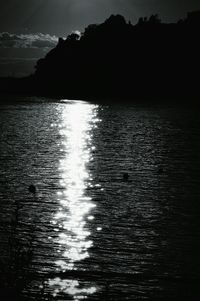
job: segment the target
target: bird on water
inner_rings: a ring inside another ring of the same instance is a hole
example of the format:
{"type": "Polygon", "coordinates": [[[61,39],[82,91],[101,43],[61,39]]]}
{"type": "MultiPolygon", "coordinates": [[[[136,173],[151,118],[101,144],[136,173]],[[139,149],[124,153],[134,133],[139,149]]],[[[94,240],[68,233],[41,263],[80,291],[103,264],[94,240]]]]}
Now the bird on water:
{"type": "Polygon", "coordinates": [[[36,192],[36,187],[35,186],[31,184],[28,189],[30,193],[35,194],[36,192]]]}
{"type": "Polygon", "coordinates": [[[123,179],[124,181],[128,181],[129,177],[129,174],[128,173],[124,173],[123,175],[123,179]]]}

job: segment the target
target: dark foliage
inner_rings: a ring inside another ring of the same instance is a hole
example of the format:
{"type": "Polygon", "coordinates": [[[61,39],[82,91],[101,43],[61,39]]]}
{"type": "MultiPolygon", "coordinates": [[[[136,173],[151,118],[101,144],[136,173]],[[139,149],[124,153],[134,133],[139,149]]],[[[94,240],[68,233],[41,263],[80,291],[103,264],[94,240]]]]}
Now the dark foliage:
{"type": "Polygon", "coordinates": [[[65,40],[60,38],[56,47],[47,54],[45,58],[39,60],[37,63],[35,74],[18,82],[15,86],[19,87],[21,82],[21,90],[25,89],[34,93],[38,93],[48,95],[89,98],[94,97],[111,97],[154,98],[189,97],[200,94],[199,88],[200,48],[199,44],[200,22],[200,11],[188,13],[187,18],[171,25],[162,23],[157,15],[153,15],[149,18],[140,18],[136,26],[126,22],[124,18],[120,15],[112,16],[103,23],[98,25],[97,24],[89,25],[81,36],[75,33],[68,36],[65,40]]]}

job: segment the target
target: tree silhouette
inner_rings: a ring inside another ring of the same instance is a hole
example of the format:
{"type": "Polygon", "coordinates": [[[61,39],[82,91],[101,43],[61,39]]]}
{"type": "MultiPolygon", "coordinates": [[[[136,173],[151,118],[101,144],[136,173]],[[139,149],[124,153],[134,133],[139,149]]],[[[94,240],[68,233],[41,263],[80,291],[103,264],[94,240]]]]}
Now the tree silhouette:
{"type": "Polygon", "coordinates": [[[56,47],[49,52],[46,56],[38,61],[36,66],[35,73],[29,77],[20,80],[4,79],[3,86],[10,90],[10,86],[16,91],[26,91],[33,93],[56,95],[65,95],[68,97],[110,97],[155,98],[168,98],[177,96],[184,97],[189,97],[192,95],[199,95],[199,80],[198,76],[200,64],[200,47],[198,42],[198,38],[200,31],[200,12],[190,12],[187,17],[179,22],[171,24],[162,23],[157,14],[140,18],[136,26],[126,22],[123,16],[117,15],[112,15],[104,22],[100,24],[90,24],[81,35],[72,32],[66,39],[60,38],[56,47]]]}
{"type": "Polygon", "coordinates": [[[151,15],[149,18],[148,23],[152,25],[160,24],[161,23],[161,19],[160,21],[158,14],[154,14],[156,15],[151,15]]]}

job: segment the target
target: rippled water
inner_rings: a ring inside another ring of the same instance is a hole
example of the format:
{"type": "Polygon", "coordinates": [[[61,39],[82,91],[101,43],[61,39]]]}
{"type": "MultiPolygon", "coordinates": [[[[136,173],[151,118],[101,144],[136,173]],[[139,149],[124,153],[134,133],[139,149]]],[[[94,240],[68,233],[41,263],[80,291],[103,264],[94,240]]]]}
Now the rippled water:
{"type": "Polygon", "coordinates": [[[200,198],[200,139],[200,117],[197,109],[190,107],[170,106],[114,105],[101,105],[78,101],[58,101],[36,98],[19,98],[14,101],[2,101],[0,108],[0,239],[1,292],[18,295],[26,300],[146,300],[177,300],[177,298],[197,300],[199,278],[200,198]],[[35,195],[28,192],[29,184],[36,184],[37,191],[35,195]],[[123,173],[129,173],[129,180],[123,180],[123,173]]]}

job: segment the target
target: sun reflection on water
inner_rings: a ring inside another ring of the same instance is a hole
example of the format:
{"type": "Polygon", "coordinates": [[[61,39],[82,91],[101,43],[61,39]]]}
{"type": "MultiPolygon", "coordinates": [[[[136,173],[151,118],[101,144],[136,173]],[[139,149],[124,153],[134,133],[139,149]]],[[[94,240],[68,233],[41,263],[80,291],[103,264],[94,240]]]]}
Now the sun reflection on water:
{"type": "MultiPolygon", "coordinates": [[[[97,110],[98,106],[78,101],[73,102],[67,103],[63,106],[62,115],[62,125],[60,128],[60,134],[62,138],[62,149],[64,156],[60,163],[59,171],[61,176],[60,183],[62,190],[58,192],[58,199],[60,207],[52,222],[55,225],[59,228],[58,235],[56,242],[59,246],[60,259],[56,261],[57,270],[63,272],[78,269],[77,264],[81,261],[89,257],[89,250],[94,243],[90,239],[90,232],[87,228],[87,221],[95,219],[90,212],[95,206],[90,197],[85,194],[86,190],[91,184],[92,179],[88,168],[88,164],[92,159],[92,152],[95,148],[92,144],[92,135],[98,121],[97,114],[97,110]]],[[[54,296],[61,292],[73,296],[74,300],[86,299],[87,295],[91,295],[96,291],[95,287],[80,288],[78,280],[63,280],[57,278],[49,281],[49,285],[54,288],[54,296]]]]}

